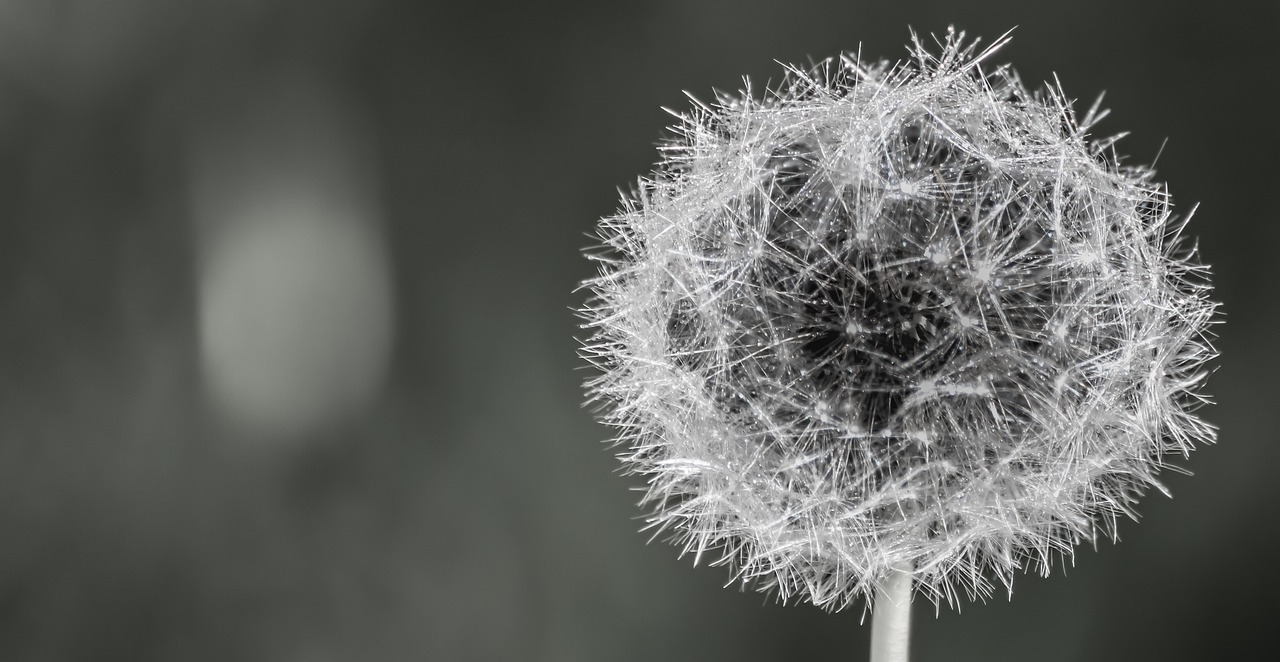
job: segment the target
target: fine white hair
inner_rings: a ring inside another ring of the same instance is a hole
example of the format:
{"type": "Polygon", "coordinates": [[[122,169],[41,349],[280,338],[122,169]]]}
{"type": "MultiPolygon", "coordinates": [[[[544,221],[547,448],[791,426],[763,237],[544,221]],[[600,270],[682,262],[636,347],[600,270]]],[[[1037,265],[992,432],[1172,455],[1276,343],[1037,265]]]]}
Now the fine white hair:
{"type": "Polygon", "coordinates": [[[1151,169],[1122,164],[1111,138],[1094,138],[1089,131],[1104,114],[1096,105],[1080,120],[1057,85],[1033,92],[1007,67],[985,67],[1006,36],[984,51],[951,30],[935,55],[914,38],[908,62],[865,64],[850,56],[790,70],[782,83],[757,98],[749,88],[682,113],[655,171],[600,225],[599,276],[589,280],[583,355],[601,370],[587,385],[630,473],[644,477],[647,526],[696,557],[730,567],[735,580],[828,609],[841,609],[870,594],[892,568],[911,567],[916,588],[935,601],[984,598],[1022,567],[1045,573],[1078,543],[1115,535],[1116,522],[1156,480],[1165,458],[1214,439],[1214,428],[1198,417],[1213,313],[1206,274],[1151,169]]]}

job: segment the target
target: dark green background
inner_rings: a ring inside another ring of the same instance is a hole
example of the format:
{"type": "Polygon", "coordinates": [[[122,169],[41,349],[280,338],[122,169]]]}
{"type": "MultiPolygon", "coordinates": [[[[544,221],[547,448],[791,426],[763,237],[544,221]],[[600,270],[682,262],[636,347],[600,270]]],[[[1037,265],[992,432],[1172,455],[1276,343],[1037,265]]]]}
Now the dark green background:
{"type": "Polygon", "coordinates": [[[650,168],[667,117],[659,107],[685,108],[682,89],[700,95],[779,77],[780,65],[860,48],[867,59],[903,57],[909,26],[928,34],[952,24],[989,40],[1018,25],[999,62],[1012,61],[1030,84],[1058,74],[1069,95],[1087,102],[1104,89],[1113,112],[1099,132],[1133,131],[1119,146],[1136,161],[1149,161],[1169,139],[1157,166],[1182,211],[1201,203],[1188,232],[1198,235],[1224,310],[1210,419],[1220,427],[1220,442],[1181,463],[1197,475],[1165,474],[1176,499],[1148,495],[1141,522],[1122,525],[1123,544],[1080,549],[1074,565],[1047,578],[1019,576],[1013,600],[965,605],[962,614],[916,605],[915,660],[1250,660],[1273,646],[1280,573],[1276,383],[1280,378],[1280,241],[1276,3],[962,2],[633,2],[499,3],[129,0],[84,20],[81,1],[8,2],[0,15],[0,538],[0,658],[7,660],[856,660],[865,658],[869,631],[855,611],[835,615],[721,587],[726,571],[697,567],[637,532],[635,479],[619,477],[601,428],[581,406],[582,361],[576,357],[575,285],[593,272],[580,253],[597,218],[615,210],[619,189],[650,168]],[[194,244],[183,177],[185,120],[250,89],[262,69],[280,61],[305,62],[366,110],[375,130],[378,188],[392,248],[397,322],[392,368],[383,394],[364,414],[279,450],[250,453],[206,412],[197,355],[194,244]],[[101,56],[72,58],[86,39],[101,56]]]}

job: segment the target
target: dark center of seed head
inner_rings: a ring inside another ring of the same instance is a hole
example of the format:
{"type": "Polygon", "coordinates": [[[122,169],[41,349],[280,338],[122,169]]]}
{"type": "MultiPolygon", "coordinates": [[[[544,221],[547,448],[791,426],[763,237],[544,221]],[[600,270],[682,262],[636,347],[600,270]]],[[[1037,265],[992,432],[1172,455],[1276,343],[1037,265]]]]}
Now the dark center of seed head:
{"type": "MultiPolygon", "coordinates": [[[[893,428],[894,417],[922,374],[936,368],[949,356],[941,340],[952,320],[939,287],[945,275],[935,265],[910,254],[911,242],[880,246],[859,237],[856,226],[867,221],[850,216],[852,192],[841,189],[820,175],[814,151],[802,144],[778,150],[765,166],[772,175],[768,243],[783,252],[770,269],[762,269],[758,291],[780,293],[775,297],[765,297],[757,305],[769,319],[756,322],[787,329],[780,342],[790,345],[773,360],[795,364],[780,372],[789,373],[803,392],[815,398],[824,415],[838,418],[846,427],[876,433],[893,428]]],[[[920,223],[920,210],[905,204],[899,208],[890,208],[882,222],[900,225],[907,232],[920,223]]]]}
{"type": "Polygon", "coordinates": [[[895,415],[922,375],[930,373],[950,356],[945,334],[952,320],[929,274],[888,264],[899,260],[882,256],[866,257],[847,250],[844,262],[829,265],[831,270],[801,290],[803,305],[790,320],[800,344],[797,354],[808,390],[837,401],[836,410],[852,418],[847,421],[868,432],[876,433],[891,428],[895,415]]]}

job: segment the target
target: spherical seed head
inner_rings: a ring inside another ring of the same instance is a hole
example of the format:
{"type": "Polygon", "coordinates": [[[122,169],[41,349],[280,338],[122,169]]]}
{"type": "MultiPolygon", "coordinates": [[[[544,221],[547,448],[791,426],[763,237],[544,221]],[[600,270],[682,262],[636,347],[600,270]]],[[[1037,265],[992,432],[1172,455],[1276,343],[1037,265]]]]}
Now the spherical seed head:
{"type": "Polygon", "coordinates": [[[1008,586],[1014,571],[1029,565],[1047,574],[1054,557],[1101,533],[1114,538],[1116,521],[1155,480],[1166,453],[1188,454],[1194,443],[1213,441],[1214,429],[1195,415],[1211,349],[1205,334],[1215,308],[1193,249],[1179,240],[1167,193],[1147,168],[1120,165],[1109,140],[1089,137],[1098,108],[1079,121],[1057,87],[1031,93],[1009,68],[982,69],[985,52],[950,31],[934,56],[915,39],[909,63],[866,65],[848,57],[790,71],[781,85],[756,101],[748,90],[683,114],[655,172],[601,226],[601,274],[587,283],[593,294],[583,313],[593,334],[583,352],[602,372],[587,384],[606,422],[616,427],[625,467],[647,479],[647,523],[699,558],[710,555],[745,582],[833,610],[848,606],[896,567],[913,567],[916,586],[933,600],[989,596],[994,578],[1008,586]]]}

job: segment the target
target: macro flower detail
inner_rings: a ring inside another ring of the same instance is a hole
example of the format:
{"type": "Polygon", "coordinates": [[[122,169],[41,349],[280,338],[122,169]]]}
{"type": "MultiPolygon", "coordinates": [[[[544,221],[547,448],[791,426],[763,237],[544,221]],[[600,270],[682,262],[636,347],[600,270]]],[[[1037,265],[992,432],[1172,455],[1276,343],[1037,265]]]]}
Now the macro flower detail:
{"type": "Polygon", "coordinates": [[[686,553],[730,567],[736,581],[836,610],[870,595],[895,568],[909,570],[916,588],[934,600],[981,599],[1025,566],[1043,572],[1080,542],[1115,535],[1116,523],[1156,481],[1166,457],[1214,440],[1214,429],[1196,415],[1211,348],[1206,336],[1214,311],[1205,272],[1151,169],[1123,164],[1112,148],[1119,136],[1097,139],[1089,131],[1106,113],[1096,105],[1080,120],[1058,87],[1031,92],[1008,67],[983,67],[1005,38],[985,50],[950,31],[935,55],[915,39],[909,62],[866,64],[847,57],[797,69],[758,99],[749,88],[683,113],[655,171],[600,226],[600,274],[587,282],[585,357],[600,369],[587,388],[616,434],[625,468],[648,481],[642,503],[654,535],[671,537],[686,553]]]}

